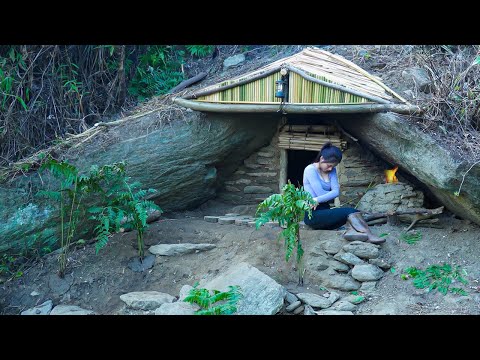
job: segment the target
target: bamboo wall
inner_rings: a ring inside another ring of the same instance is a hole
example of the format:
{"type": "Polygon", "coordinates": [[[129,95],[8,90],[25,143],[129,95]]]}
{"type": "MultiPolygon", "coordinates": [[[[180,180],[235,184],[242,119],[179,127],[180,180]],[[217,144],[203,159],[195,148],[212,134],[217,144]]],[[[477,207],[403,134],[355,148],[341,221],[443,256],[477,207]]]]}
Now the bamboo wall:
{"type": "MultiPolygon", "coordinates": [[[[264,78],[229,89],[205,96],[201,96],[197,99],[201,101],[217,102],[221,101],[232,102],[243,102],[280,103],[281,98],[275,98],[275,81],[280,79],[282,75],[278,72],[264,78]]],[[[222,86],[229,85],[228,80],[220,85],[222,86]]]]}
{"type": "MultiPolygon", "coordinates": [[[[367,99],[321,85],[305,79],[299,75],[291,71],[289,74],[289,88],[288,103],[304,103],[327,104],[355,104],[369,102],[367,99]]],[[[278,72],[264,78],[229,89],[205,96],[201,96],[196,100],[210,102],[224,102],[265,103],[280,103],[281,99],[275,97],[275,81],[280,79],[282,75],[278,72]]],[[[329,82],[326,78],[312,74],[312,76],[324,81],[329,82]]],[[[229,85],[230,81],[226,81],[219,86],[229,85]]]]}
{"type": "MultiPolygon", "coordinates": [[[[347,104],[368,102],[367,99],[334,89],[321,85],[305,79],[301,76],[293,72],[289,72],[289,91],[290,89],[289,100],[290,103],[305,103],[338,104],[347,104]]],[[[312,76],[326,82],[332,82],[325,78],[317,75],[309,74],[312,76]]]]}

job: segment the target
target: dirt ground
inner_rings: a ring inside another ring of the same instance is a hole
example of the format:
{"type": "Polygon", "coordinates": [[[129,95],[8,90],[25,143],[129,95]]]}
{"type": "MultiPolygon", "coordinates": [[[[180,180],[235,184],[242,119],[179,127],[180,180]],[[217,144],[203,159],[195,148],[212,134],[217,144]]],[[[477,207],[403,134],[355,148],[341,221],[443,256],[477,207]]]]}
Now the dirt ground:
{"type": "MultiPolygon", "coordinates": [[[[164,214],[159,220],[150,224],[145,240],[146,247],[161,243],[212,243],[217,246],[213,250],[172,257],[157,256],[153,267],[143,272],[134,272],[128,266],[129,261],[136,256],[135,232],[113,234],[108,245],[96,256],[93,243],[71,251],[69,266],[65,279],[60,279],[56,274],[58,266],[55,254],[47,255],[26,271],[22,277],[4,282],[0,288],[0,310],[2,314],[19,314],[23,311],[51,299],[55,305],[61,304],[76,305],[100,314],[150,314],[146,312],[128,310],[119,295],[129,292],[147,290],[165,292],[177,297],[182,286],[191,285],[200,280],[213,278],[234,264],[246,261],[274,279],[293,293],[306,292],[321,294],[325,289],[315,280],[307,266],[303,288],[297,285],[297,274],[292,261],[285,263],[283,241],[276,241],[280,228],[263,227],[257,230],[253,227],[212,223],[203,220],[203,215],[222,215],[240,208],[212,200],[194,210],[164,214]]],[[[382,257],[392,262],[394,270],[387,270],[383,278],[378,281],[375,291],[364,296],[368,299],[357,307],[356,315],[369,314],[480,314],[480,266],[477,258],[480,253],[480,227],[446,213],[439,218],[444,229],[418,227],[423,239],[412,245],[398,239],[406,226],[377,225],[372,228],[376,234],[388,233],[387,240],[381,247],[382,257]],[[424,267],[445,262],[462,266],[466,271],[468,297],[452,294],[443,295],[436,291],[428,292],[414,287],[411,280],[402,280],[401,275],[407,266],[424,267]]],[[[341,236],[341,231],[300,230],[306,256],[315,241],[328,237],[341,236]]],[[[344,296],[348,293],[335,290],[344,296]]]]}

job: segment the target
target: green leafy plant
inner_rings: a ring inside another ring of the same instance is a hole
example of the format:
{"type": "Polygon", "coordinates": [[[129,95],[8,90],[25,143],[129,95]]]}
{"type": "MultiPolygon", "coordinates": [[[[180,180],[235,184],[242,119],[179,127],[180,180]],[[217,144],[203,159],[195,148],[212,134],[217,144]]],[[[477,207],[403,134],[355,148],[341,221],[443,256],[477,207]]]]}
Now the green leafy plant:
{"type": "Polygon", "coordinates": [[[194,56],[201,57],[205,57],[212,54],[214,50],[215,46],[213,45],[186,45],[186,48],[189,53],[194,56]]]}
{"type": "Polygon", "coordinates": [[[37,193],[37,196],[43,196],[57,203],[60,217],[60,244],[61,252],[59,256],[59,277],[64,278],[67,265],[69,249],[72,241],[75,235],[77,224],[79,219],[85,212],[83,201],[86,195],[90,193],[98,192],[103,193],[101,182],[106,179],[107,175],[124,171],[124,165],[120,164],[106,165],[99,169],[98,166],[92,166],[88,175],[79,174],[77,167],[65,161],[59,161],[50,157],[41,165],[39,171],[42,172],[48,170],[55,178],[59,180],[59,184],[57,190],[42,190],[37,193]]]}
{"type": "Polygon", "coordinates": [[[229,290],[225,292],[221,292],[217,290],[210,290],[203,288],[197,289],[198,281],[184,299],[185,302],[194,303],[202,307],[194,313],[197,315],[229,315],[235,313],[237,310],[237,302],[244,297],[239,286],[228,286],[229,290]]]}
{"type": "Polygon", "coordinates": [[[448,292],[466,296],[467,294],[465,289],[458,287],[451,287],[452,284],[457,281],[465,285],[469,282],[462,275],[467,275],[465,270],[462,270],[460,266],[453,267],[452,265],[445,263],[442,265],[430,265],[424,270],[413,267],[409,267],[405,269],[405,273],[401,276],[403,280],[413,279],[413,285],[417,288],[421,289],[428,288],[428,291],[437,290],[445,296],[448,292]]]}
{"type": "Polygon", "coordinates": [[[140,57],[140,62],[136,68],[135,75],[130,82],[128,90],[130,94],[135,96],[141,101],[155,95],[161,95],[166,93],[184,79],[184,74],[180,70],[181,68],[180,63],[183,57],[180,52],[175,52],[173,47],[167,45],[163,46],[157,45],[149,46],[147,51],[140,57]]]}
{"type": "Polygon", "coordinates": [[[401,239],[407,243],[408,244],[412,245],[418,242],[422,238],[422,234],[419,232],[414,232],[416,233],[408,234],[410,233],[405,233],[401,234],[401,239]]]}
{"type": "Polygon", "coordinates": [[[9,277],[10,278],[15,278],[20,277],[23,275],[23,271],[19,270],[17,264],[16,266],[17,261],[17,257],[13,256],[14,255],[4,253],[0,257],[0,276],[5,275],[9,277]]]}
{"type": "Polygon", "coordinates": [[[264,224],[270,221],[277,221],[284,229],[278,236],[284,238],[286,251],[285,256],[287,263],[296,248],[296,254],[297,267],[299,274],[299,284],[303,285],[303,278],[304,272],[302,258],[304,252],[300,240],[299,223],[304,217],[306,210],[310,219],[312,215],[312,206],[316,204],[311,195],[301,187],[297,188],[289,181],[282,189],[282,194],[274,194],[270,196],[258,205],[256,214],[261,216],[256,221],[256,227],[257,229],[264,224]]]}
{"type": "Polygon", "coordinates": [[[94,228],[97,236],[96,250],[97,254],[107,243],[112,231],[118,232],[121,226],[128,230],[136,230],[137,239],[138,254],[142,262],[144,255],[144,233],[148,227],[147,220],[150,211],[158,211],[162,212],[162,209],[152,201],[146,199],[147,193],[155,193],[156,189],[151,189],[145,190],[140,188],[141,186],[140,182],[129,183],[130,178],[125,176],[124,170],[119,175],[114,183],[109,183],[110,187],[106,193],[106,201],[107,205],[102,207],[92,207],[87,210],[92,214],[91,219],[99,220],[99,224],[94,228]]]}

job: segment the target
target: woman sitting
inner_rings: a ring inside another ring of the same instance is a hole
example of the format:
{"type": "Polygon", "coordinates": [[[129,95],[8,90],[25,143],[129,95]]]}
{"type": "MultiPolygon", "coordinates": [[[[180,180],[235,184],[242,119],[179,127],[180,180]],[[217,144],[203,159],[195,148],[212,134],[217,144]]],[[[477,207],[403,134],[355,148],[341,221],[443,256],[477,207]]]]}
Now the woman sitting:
{"type": "Polygon", "coordinates": [[[308,213],[305,213],[304,223],[315,229],[326,229],[330,230],[338,228],[345,224],[347,229],[344,234],[344,238],[350,241],[365,241],[377,244],[385,242],[385,240],[374,235],[358,210],[350,207],[330,208],[329,202],[333,200],[340,195],[340,189],[337,174],[336,167],[342,159],[342,153],[340,149],[328,141],[318,153],[313,163],[308,165],[304,170],[303,181],[304,189],[311,194],[316,203],[312,208],[312,218],[308,219],[308,213]]]}

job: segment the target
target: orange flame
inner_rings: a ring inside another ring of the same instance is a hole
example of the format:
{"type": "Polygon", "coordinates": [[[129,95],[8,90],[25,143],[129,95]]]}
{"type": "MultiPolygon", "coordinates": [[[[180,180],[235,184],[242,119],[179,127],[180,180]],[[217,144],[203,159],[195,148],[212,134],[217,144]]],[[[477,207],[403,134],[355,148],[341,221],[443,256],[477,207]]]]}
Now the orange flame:
{"type": "Polygon", "coordinates": [[[388,183],[393,183],[398,182],[398,180],[395,174],[398,169],[398,166],[395,166],[393,169],[384,171],[385,175],[385,182],[388,183]]]}

